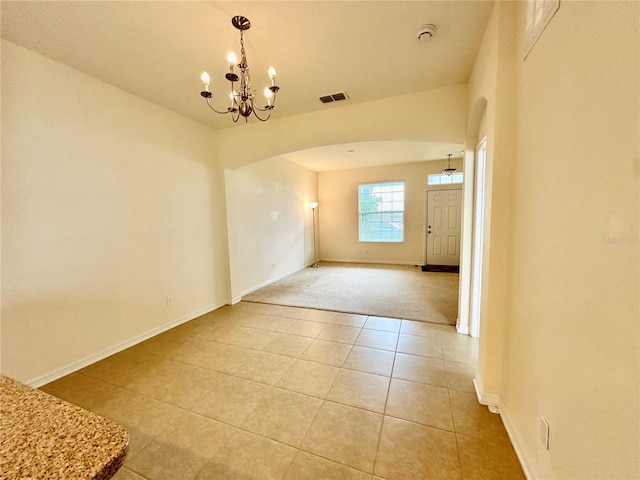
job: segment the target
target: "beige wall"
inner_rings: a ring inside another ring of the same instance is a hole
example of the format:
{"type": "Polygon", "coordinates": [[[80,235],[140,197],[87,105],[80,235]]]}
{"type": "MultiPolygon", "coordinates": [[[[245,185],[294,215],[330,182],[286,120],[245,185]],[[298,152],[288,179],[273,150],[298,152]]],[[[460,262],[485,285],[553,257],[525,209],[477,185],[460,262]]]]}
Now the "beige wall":
{"type": "Polygon", "coordinates": [[[335,108],[278,119],[276,113],[268,123],[250,123],[240,128],[221,129],[218,146],[219,157],[223,168],[235,168],[256,161],[303,149],[320,146],[372,140],[420,140],[461,144],[464,140],[466,122],[467,98],[467,85],[455,85],[427,91],[369,102],[349,104],[335,108]],[[242,143],[242,150],[236,147],[242,143]]]}
{"type": "Polygon", "coordinates": [[[245,166],[235,170],[225,170],[228,216],[229,246],[232,297],[235,303],[243,295],[277,279],[301,269],[313,262],[312,212],[307,205],[309,201],[317,201],[317,173],[280,158],[272,158],[245,166]]]}
{"type": "Polygon", "coordinates": [[[639,200],[639,31],[640,5],[636,2],[564,2],[525,62],[522,58],[518,34],[510,33],[527,5],[498,3],[483,48],[493,53],[479,58],[470,85],[470,110],[479,97],[487,98],[486,128],[493,147],[491,260],[488,281],[488,309],[482,331],[479,375],[484,381],[485,392],[499,397],[504,418],[530,478],[587,479],[640,478],[639,390],[639,291],[639,200]],[[541,415],[550,423],[550,448],[547,452],[538,438],[541,415]],[[494,257],[496,240],[505,247],[507,256],[494,257]]]}
{"type": "Polygon", "coordinates": [[[191,316],[224,304],[228,295],[226,229],[223,180],[215,164],[214,131],[16,45],[2,41],[2,373],[26,382],[38,384],[191,316]]]}
{"type": "MultiPolygon", "coordinates": [[[[425,204],[428,173],[438,173],[447,166],[447,161],[431,161],[407,164],[337,171],[320,173],[318,178],[319,200],[319,251],[321,259],[333,261],[386,263],[420,265],[425,263],[425,204]],[[371,182],[405,180],[405,241],[400,243],[358,242],[358,184],[371,182]]],[[[461,170],[462,162],[458,159],[452,159],[451,165],[461,170]]]]}
{"type": "Polygon", "coordinates": [[[543,477],[572,478],[640,478],[639,344],[640,313],[639,172],[639,93],[640,5],[636,2],[565,2],[525,62],[516,60],[518,72],[517,162],[513,198],[511,328],[509,333],[505,397],[526,447],[543,477]],[[541,448],[536,436],[539,415],[546,416],[552,428],[552,450],[548,453],[541,448]]]}

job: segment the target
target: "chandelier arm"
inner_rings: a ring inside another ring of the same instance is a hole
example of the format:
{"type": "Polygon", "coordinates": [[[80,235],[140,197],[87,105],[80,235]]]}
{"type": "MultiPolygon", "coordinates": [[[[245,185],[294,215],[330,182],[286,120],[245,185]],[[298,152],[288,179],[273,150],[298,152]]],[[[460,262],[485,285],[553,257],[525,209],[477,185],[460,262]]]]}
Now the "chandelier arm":
{"type": "Polygon", "coordinates": [[[264,108],[254,107],[256,109],[263,112],[270,111],[274,109],[275,108],[276,98],[276,94],[277,90],[272,90],[273,94],[273,97],[271,103],[264,108]]]}
{"type": "Polygon", "coordinates": [[[231,112],[230,108],[226,111],[222,112],[215,109],[210,103],[210,99],[208,98],[206,98],[206,100],[208,107],[216,113],[221,114],[226,114],[231,112]]]}
{"type": "Polygon", "coordinates": [[[271,114],[272,110],[271,109],[265,110],[254,108],[253,111],[254,116],[259,120],[263,122],[264,122],[270,119],[271,114]],[[257,113],[258,110],[263,111],[267,111],[269,112],[266,118],[261,118],[257,113]]]}

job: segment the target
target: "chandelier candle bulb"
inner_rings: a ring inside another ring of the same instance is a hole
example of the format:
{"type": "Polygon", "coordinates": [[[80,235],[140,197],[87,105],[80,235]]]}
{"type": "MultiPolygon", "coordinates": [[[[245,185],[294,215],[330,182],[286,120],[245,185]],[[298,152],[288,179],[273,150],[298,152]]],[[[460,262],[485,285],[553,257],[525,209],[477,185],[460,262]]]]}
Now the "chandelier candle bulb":
{"type": "Polygon", "coordinates": [[[267,106],[269,106],[271,105],[271,101],[273,94],[273,93],[268,86],[264,90],[264,94],[267,100],[267,106]]]}
{"type": "Polygon", "coordinates": [[[233,71],[234,68],[237,63],[237,58],[234,52],[230,52],[227,57],[227,60],[229,64],[230,71],[233,71]]]}
{"type": "Polygon", "coordinates": [[[201,80],[204,86],[205,91],[208,91],[208,88],[210,84],[210,77],[208,73],[206,72],[202,72],[201,76],[201,80]]]}
{"type": "Polygon", "coordinates": [[[271,80],[271,86],[275,86],[275,83],[276,71],[274,67],[270,66],[268,70],[268,75],[271,80]]]}

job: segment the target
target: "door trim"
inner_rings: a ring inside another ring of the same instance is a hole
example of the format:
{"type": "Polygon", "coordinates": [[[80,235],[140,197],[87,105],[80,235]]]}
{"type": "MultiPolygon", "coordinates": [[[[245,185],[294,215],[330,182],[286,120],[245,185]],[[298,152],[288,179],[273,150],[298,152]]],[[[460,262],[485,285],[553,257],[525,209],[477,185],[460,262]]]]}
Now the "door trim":
{"type": "Polygon", "coordinates": [[[469,299],[469,335],[477,338],[480,334],[480,325],[482,314],[484,277],[486,272],[484,257],[488,247],[488,240],[485,235],[487,224],[487,201],[488,187],[486,179],[487,165],[487,156],[486,151],[487,145],[486,136],[478,144],[475,151],[474,197],[472,231],[470,292],[469,299]]]}

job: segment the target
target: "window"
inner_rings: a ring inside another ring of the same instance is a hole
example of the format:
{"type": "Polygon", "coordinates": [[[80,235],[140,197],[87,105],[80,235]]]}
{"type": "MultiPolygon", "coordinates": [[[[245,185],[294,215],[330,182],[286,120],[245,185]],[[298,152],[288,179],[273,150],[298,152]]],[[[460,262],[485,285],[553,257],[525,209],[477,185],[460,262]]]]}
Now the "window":
{"type": "Polygon", "coordinates": [[[437,185],[454,184],[458,184],[463,183],[463,172],[448,175],[442,174],[428,174],[427,181],[428,185],[437,185]]]}
{"type": "Polygon", "coordinates": [[[528,55],[548,24],[559,8],[560,0],[528,0],[524,33],[524,54],[523,59],[525,59],[528,55]]]}
{"type": "Polygon", "coordinates": [[[359,242],[404,242],[404,181],[359,185],[359,242]]]}

